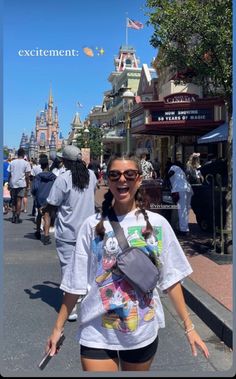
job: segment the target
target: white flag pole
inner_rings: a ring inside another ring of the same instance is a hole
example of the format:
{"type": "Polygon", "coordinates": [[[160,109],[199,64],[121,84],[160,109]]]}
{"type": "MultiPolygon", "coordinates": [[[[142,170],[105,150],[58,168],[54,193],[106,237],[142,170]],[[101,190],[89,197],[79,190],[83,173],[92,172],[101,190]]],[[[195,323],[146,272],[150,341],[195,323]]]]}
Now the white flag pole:
{"type": "Polygon", "coordinates": [[[126,17],[126,45],[128,45],[128,26],[127,28],[128,22],[128,17],[126,17]]]}

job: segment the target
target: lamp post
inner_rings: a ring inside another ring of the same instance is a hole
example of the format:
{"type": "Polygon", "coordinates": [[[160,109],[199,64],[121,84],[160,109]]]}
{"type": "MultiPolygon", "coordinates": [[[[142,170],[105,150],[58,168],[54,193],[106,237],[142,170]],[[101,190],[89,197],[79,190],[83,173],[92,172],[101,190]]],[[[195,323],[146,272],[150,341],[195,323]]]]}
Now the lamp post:
{"type": "Polygon", "coordinates": [[[86,126],[83,131],[84,134],[84,138],[85,148],[89,147],[88,146],[89,134],[89,130],[87,126],[86,126]]]}
{"type": "Polygon", "coordinates": [[[131,121],[130,118],[130,114],[133,108],[134,100],[134,96],[133,92],[129,89],[128,89],[123,93],[122,97],[123,105],[123,110],[125,114],[125,119],[126,137],[126,153],[129,154],[130,152],[130,136],[131,138],[130,131],[131,121]]]}
{"type": "Polygon", "coordinates": [[[84,142],[84,146],[81,150],[82,154],[82,159],[86,162],[87,166],[90,162],[90,148],[88,147],[89,135],[89,130],[87,126],[85,126],[83,132],[84,142]]]}

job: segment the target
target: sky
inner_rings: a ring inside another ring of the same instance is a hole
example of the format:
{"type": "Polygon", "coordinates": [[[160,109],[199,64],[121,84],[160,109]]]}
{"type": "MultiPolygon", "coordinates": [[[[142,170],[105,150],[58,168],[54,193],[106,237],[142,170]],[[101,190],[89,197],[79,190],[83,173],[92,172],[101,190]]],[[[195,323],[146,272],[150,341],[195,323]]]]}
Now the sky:
{"type": "Polygon", "coordinates": [[[19,148],[20,140],[23,132],[29,136],[35,128],[35,117],[43,109],[48,99],[51,86],[54,102],[58,109],[60,130],[66,139],[71,129],[71,123],[76,112],[80,113],[81,121],[85,119],[94,105],[101,105],[104,91],[111,89],[111,84],[108,80],[110,73],[115,70],[114,58],[118,53],[120,46],[126,43],[126,17],[144,23],[144,28],[140,30],[128,29],[128,44],[134,47],[141,66],[146,62],[149,66],[152,60],[157,54],[157,50],[152,47],[149,42],[153,32],[152,26],[147,26],[148,17],[146,13],[145,0],[33,0],[5,0],[4,7],[3,32],[3,103],[4,107],[3,144],[11,148],[19,148]],[[69,50],[78,56],[27,56],[24,51],[41,50],[69,50]],[[91,57],[82,51],[86,47],[91,48],[95,56],[91,57]],[[79,102],[84,107],[77,107],[79,102]]]}

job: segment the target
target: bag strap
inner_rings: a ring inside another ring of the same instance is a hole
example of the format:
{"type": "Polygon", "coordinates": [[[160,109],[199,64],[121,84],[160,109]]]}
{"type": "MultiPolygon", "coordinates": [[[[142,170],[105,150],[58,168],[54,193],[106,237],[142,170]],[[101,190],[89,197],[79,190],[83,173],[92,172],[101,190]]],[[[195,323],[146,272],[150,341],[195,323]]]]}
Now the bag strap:
{"type": "Polygon", "coordinates": [[[129,247],[129,245],[124,233],[123,229],[121,227],[117,217],[113,209],[114,208],[111,208],[108,213],[108,218],[113,229],[119,244],[120,248],[123,250],[128,247],[129,247]]]}

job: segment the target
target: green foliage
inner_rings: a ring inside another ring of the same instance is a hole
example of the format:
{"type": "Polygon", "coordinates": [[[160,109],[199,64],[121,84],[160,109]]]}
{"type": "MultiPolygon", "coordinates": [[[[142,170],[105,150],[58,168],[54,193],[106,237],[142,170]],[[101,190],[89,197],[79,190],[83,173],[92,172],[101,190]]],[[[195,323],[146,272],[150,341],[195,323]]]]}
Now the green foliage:
{"type": "Polygon", "coordinates": [[[202,85],[205,95],[215,96],[222,95],[227,102],[230,110],[232,107],[232,0],[146,0],[146,5],[149,9],[148,13],[149,19],[148,23],[154,27],[154,32],[151,38],[150,42],[152,46],[158,48],[159,52],[156,62],[156,71],[169,68],[174,72],[183,73],[177,79],[177,81],[191,82],[202,85]]]}
{"type": "Polygon", "coordinates": [[[3,157],[8,157],[9,155],[9,150],[7,146],[4,146],[3,151],[3,157]]]}
{"type": "Polygon", "coordinates": [[[150,42],[152,46],[158,49],[158,54],[152,66],[160,73],[170,72],[171,76],[174,76],[176,83],[183,82],[192,82],[202,86],[204,95],[209,96],[220,96],[225,100],[229,124],[229,133],[227,146],[228,178],[227,211],[226,224],[224,228],[229,232],[226,236],[227,243],[226,246],[232,246],[232,141],[232,20],[232,0],[146,0],[147,14],[149,17],[147,24],[151,24],[154,28],[154,32],[151,38],[150,42]]]}
{"type": "Polygon", "coordinates": [[[102,143],[101,145],[102,139],[102,131],[99,127],[92,127],[87,128],[89,129],[89,135],[88,133],[84,133],[84,130],[82,130],[80,135],[77,138],[77,146],[80,148],[86,147],[90,148],[90,155],[99,157],[101,155],[102,151],[102,143]]]}

